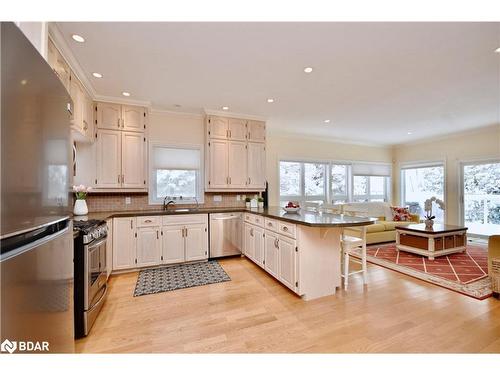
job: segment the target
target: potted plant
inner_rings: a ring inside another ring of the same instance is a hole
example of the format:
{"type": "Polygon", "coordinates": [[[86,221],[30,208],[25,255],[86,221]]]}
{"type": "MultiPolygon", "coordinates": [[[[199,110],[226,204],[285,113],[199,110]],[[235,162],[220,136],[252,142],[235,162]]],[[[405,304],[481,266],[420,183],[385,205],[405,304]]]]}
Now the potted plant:
{"type": "Polygon", "coordinates": [[[76,215],[85,215],[88,213],[88,209],[85,198],[86,200],[87,194],[93,189],[90,187],[85,187],[84,185],[80,185],[78,186],[73,186],[73,190],[75,194],[76,200],[75,199],[74,209],[73,213],[76,215]]]}
{"type": "Polygon", "coordinates": [[[247,197],[246,196],[245,201],[246,208],[250,208],[251,206],[251,198],[247,197]]]}
{"type": "Polygon", "coordinates": [[[427,199],[424,204],[424,209],[426,213],[425,218],[425,226],[431,229],[434,223],[435,215],[432,214],[432,202],[436,202],[443,211],[445,208],[445,203],[441,200],[435,197],[430,197],[432,198],[427,199]]]}
{"type": "Polygon", "coordinates": [[[261,197],[259,197],[257,198],[258,202],[258,207],[260,208],[264,208],[264,199],[261,197]]]}

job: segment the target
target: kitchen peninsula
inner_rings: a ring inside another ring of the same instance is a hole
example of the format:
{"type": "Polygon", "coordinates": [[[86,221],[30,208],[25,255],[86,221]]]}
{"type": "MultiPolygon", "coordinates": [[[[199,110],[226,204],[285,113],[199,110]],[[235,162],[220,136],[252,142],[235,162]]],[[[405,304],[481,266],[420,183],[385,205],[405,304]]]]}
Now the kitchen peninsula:
{"type": "MultiPolygon", "coordinates": [[[[89,213],[88,219],[108,220],[108,227],[113,228],[111,237],[116,239],[112,245],[113,251],[113,271],[119,271],[136,269],[141,263],[136,261],[135,253],[140,246],[135,244],[140,238],[142,231],[147,231],[148,226],[154,238],[158,233],[158,246],[147,246],[152,249],[160,248],[156,256],[151,256],[152,261],[143,266],[151,266],[176,262],[165,262],[168,256],[162,246],[167,247],[172,243],[175,232],[168,228],[176,228],[180,225],[199,225],[202,233],[206,238],[199,241],[208,245],[211,232],[208,227],[208,215],[213,213],[228,212],[242,212],[244,223],[241,232],[236,234],[242,238],[242,252],[245,256],[302,298],[308,300],[335,294],[336,288],[341,286],[341,256],[340,239],[342,228],[368,225],[375,222],[374,218],[357,217],[302,210],[297,213],[288,213],[278,206],[261,209],[233,208],[229,209],[215,208],[133,211],[103,212],[89,213]],[[135,236],[139,231],[139,239],[135,236]],[[155,263],[154,259],[162,260],[155,263]]],[[[204,250],[196,260],[208,259],[209,255],[204,250]]],[[[193,257],[183,261],[195,260],[193,257]]],[[[183,236],[187,232],[181,231],[183,236]]]]}

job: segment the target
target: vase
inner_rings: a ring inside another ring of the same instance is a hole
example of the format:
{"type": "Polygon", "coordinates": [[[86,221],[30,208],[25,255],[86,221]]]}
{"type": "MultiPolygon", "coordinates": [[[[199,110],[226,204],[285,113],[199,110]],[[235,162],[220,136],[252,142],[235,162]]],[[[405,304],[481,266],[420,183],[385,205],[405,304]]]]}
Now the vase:
{"type": "Polygon", "coordinates": [[[434,223],[434,220],[430,219],[426,219],[425,222],[426,229],[427,228],[432,228],[434,223]]]}
{"type": "Polygon", "coordinates": [[[74,206],[74,208],[73,213],[78,216],[85,215],[88,213],[88,208],[85,200],[83,199],[76,199],[74,206]]]}
{"type": "Polygon", "coordinates": [[[258,208],[264,208],[264,202],[258,202],[258,208]]]}
{"type": "Polygon", "coordinates": [[[246,208],[251,208],[251,206],[250,202],[245,202],[246,208]]]}

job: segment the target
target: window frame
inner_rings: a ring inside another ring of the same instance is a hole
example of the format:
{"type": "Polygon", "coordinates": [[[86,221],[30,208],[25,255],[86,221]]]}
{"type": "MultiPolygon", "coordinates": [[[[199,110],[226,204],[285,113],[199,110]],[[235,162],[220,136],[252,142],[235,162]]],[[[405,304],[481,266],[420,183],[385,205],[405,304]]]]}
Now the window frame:
{"type": "MultiPolygon", "coordinates": [[[[149,149],[148,177],[149,181],[148,192],[148,205],[158,205],[163,204],[164,198],[156,198],[156,169],[151,161],[154,160],[154,148],[165,148],[187,150],[195,150],[199,151],[200,159],[199,169],[196,172],[196,199],[175,199],[179,197],[171,197],[175,202],[176,205],[182,205],[187,204],[191,205],[196,203],[203,204],[205,195],[204,186],[204,149],[202,144],[172,144],[160,142],[150,142],[149,149]]],[[[173,168],[170,170],[186,170],[181,168],[173,168]]]]}
{"type": "Polygon", "coordinates": [[[435,167],[443,167],[443,199],[446,208],[443,213],[443,223],[447,223],[447,214],[448,210],[447,195],[447,167],[445,159],[441,160],[437,159],[437,160],[422,161],[412,162],[412,161],[399,164],[399,183],[400,191],[399,202],[401,206],[405,206],[406,189],[405,185],[405,181],[403,175],[404,171],[408,169],[426,168],[435,167]]]}

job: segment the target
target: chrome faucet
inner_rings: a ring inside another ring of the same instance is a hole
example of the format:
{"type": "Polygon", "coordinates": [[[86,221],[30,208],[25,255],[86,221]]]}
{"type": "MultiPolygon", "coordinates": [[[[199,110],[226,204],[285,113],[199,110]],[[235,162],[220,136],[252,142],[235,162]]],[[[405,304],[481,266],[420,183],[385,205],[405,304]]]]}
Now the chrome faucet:
{"type": "Polygon", "coordinates": [[[173,200],[169,200],[166,204],[166,199],[170,197],[166,196],[163,201],[163,210],[168,210],[168,206],[171,204],[174,204],[175,206],[175,202],[173,200]]]}

